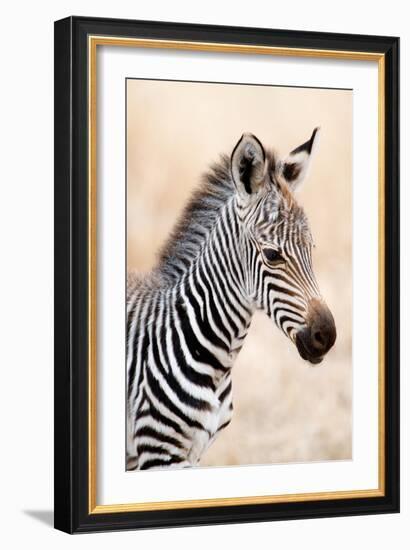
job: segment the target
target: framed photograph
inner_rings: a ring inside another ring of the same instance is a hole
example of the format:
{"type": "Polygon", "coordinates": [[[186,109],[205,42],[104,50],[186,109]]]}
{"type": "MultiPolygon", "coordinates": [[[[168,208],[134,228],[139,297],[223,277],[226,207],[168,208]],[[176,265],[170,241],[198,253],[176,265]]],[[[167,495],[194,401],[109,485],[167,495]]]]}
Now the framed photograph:
{"type": "Polygon", "coordinates": [[[55,527],[68,533],[398,512],[399,500],[399,38],[72,17],[55,22],[55,527]]]}

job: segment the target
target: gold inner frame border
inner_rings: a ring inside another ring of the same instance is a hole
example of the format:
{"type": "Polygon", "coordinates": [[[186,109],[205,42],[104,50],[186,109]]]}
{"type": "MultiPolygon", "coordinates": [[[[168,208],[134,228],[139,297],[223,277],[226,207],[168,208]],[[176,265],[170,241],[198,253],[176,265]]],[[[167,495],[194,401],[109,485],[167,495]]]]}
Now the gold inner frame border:
{"type": "Polygon", "coordinates": [[[88,35],[88,198],[89,202],[88,249],[88,340],[89,344],[88,363],[88,513],[95,514],[231,506],[255,504],[280,503],[343,499],[381,497],[385,495],[385,341],[384,337],[385,311],[385,221],[384,217],[385,207],[385,57],[383,53],[312,49],[169,40],[129,38],[106,36],[88,35]],[[112,46],[233,53],[240,53],[294,57],[327,58],[343,60],[373,61],[378,63],[378,215],[379,219],[378,234],[378,269],[379,273],[378,297],[379,305],[378,334],[379,338],[378,347],[379,358],[378,363],[378,469],[378,489],[256,496],[226,497],[221,498],[97,505],[97,456],[96,449],[97,427],[97,406],[96,299],[97,275],[96,238],[96,225],[97,217],[96,204],[97,182],[96,133],[97,113],[97,46],[112,46]]]}

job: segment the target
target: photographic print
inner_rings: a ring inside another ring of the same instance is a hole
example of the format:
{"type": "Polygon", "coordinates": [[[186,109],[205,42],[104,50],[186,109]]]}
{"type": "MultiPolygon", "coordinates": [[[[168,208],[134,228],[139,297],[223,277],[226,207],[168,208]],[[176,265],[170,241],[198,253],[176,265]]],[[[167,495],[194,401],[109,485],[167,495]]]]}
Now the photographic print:
{"type": "Polygon", "coordinates": [[[126,80],[127,204],[127,470],[139,470],[343,460],[352,456],[352,90],[133,79],[126,80]]]}

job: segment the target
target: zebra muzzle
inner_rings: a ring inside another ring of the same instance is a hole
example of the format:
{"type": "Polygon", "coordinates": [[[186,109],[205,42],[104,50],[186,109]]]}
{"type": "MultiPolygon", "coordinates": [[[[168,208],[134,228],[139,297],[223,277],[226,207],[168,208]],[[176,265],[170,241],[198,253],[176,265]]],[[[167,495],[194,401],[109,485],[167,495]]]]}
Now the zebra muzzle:
{"type": "Polygon", "coordinates": [[[301,357],[313,364],[318,364],[323,360],[324,356],[331,348],[334,344],[336,339],[336,329],[333,316],[325,303],[317,299],[312,299],[309,305],[309,309],[307,319],[307,325],[303,329],[299,330],[296,336],[296,346],[301,357]]]}

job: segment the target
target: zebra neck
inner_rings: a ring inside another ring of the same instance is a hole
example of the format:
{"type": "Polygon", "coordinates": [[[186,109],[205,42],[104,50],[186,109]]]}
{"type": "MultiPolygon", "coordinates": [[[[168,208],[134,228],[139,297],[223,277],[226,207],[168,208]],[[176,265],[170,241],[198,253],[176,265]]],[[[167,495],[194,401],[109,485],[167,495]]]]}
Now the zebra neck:
{"type": "Polygon", "coordinates": [[[195,342],[198,360],[218,370],[230,369],[242,346],[250,325],[253,310],[245,289],[245,276],[243,268],[239,223],[233,207],[227,208],[222,213],[191,266],[180,282],[177,294],[177,310],[179,319],[186,338],[187,333],[191,341],[195,342]]]}

